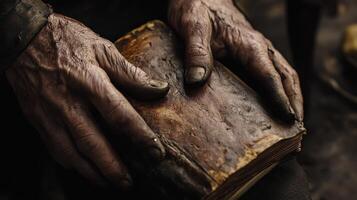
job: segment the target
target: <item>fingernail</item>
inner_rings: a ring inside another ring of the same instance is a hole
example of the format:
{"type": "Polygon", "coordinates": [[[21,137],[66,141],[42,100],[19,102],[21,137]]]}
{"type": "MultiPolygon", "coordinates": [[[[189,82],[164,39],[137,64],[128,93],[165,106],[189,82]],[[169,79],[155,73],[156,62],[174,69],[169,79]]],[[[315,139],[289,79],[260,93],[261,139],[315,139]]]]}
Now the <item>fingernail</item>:
{"type": "Polygon", "coordinates": [[[168,83],[164,81],[156,80],[153,79],[149,81],[149,84],[151,87],[163,89],[163,88],[167,88],[168,87],[168,83]]]}
{"type": "Polygon", "coordinates": [[[186,73],[186,83],[191,84],[197,83],[202,81],[204,77],[206,72],[205,68],[201,67],[190,67],[186,73]]]}

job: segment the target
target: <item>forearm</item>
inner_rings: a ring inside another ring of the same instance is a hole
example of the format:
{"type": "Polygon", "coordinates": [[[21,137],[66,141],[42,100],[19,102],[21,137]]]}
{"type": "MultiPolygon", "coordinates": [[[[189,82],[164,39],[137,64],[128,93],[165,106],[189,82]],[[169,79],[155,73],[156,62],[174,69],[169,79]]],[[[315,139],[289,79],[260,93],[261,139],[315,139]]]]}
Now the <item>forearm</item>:
{"type": "Polygon", "coordinates": [[[5,70],[17,57],[27,46],[32,39],[41,29],[47,22],[47,18],[52,12],[51,8],[40,0],[0,0],[0,66],[0,70],[5,70]]]}

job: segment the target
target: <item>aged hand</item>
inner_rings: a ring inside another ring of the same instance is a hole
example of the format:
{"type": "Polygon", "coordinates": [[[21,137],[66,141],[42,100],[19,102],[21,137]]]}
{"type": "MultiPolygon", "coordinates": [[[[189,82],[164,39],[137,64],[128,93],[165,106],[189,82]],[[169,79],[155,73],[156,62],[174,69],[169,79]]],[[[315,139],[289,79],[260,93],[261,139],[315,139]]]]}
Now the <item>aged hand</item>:
{"type": "Polygon", "coordinates": [[[254,30],[242,13],[235,6],[233,0],[170,0],[169,9],[169,22],[172,25],[185,41],[185,45],[186,51],[185,56],[186,70],[185,74],[187,84],[201,84],[207,80],[210,75],[213,64],[213,57],[218,58],[228,55],[232,57],[244,65],[249,73],[259,84],[260,94],[267,98],[272,105],[271,107],[286,119],[297,119],[302,122],[303,116],[303,102],[298,75],[283,57],[262,34],[254,30]]]}
{"type": "Polygon", "coordinates": [[[142,99],[151,99],[165,96],[169,88],[166,82],[151,79],[146,73],[127,62],[112,43],[100,37],[82,24],[76,21],[54,13],[49,18],[49,22],[41,31],[17,60],[7,71],[6,75],[16,94],[25,115],[40,133],[45,143],[56,160],[66,167],[74,169],[84,176],[96,183],[103,184],[109,181],[123,189],[131,185],[131,178],[124,163],[118,156],[106,138],[109,133],[105,133],[94,118],[94,111],[99,114],[111,129],[110,133],[123,140],[133,148],[119,153],[126,155],[132,151],[141,156],[146,160],[154,163],[162,159],[165,153],[164,148],[156,136],[117,88],[126,93],[142,99]],[[136,152],[144,152],[143,156],[136,152]]]}

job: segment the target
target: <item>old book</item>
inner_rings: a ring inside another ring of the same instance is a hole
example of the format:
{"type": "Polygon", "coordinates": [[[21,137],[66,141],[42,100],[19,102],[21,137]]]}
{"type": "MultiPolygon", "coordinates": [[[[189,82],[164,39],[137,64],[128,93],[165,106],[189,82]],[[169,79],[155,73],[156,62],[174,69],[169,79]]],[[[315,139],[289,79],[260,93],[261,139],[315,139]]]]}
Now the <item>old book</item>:
{"type": "Polygon", "coordinates": [[[220,63],[216,62],[214,70],[207,84],[201,88],[185,88],[183,78],[184,69],[181,43],[170,29],[163,23],[159,21],[152,21],[118,39],[115,44],[119,50],[130,62],[144,70],[153,77],[166,80],[170,85],[170,90],[166,98],[157,101],[147,102],[130,99],[136,110],[141,114],[148,124],[159,136],[167,151],[166,159],[149,171],[142,166],[136,167],[137,171],[143,175],[150,186],[155,188],[170,199],[236,199],[287,155],[292,152],[296,151],[299,147],[304,129],[301,124],[296,123],[292,125],[277,122],[263,107],[256,93],[220,63]]]}

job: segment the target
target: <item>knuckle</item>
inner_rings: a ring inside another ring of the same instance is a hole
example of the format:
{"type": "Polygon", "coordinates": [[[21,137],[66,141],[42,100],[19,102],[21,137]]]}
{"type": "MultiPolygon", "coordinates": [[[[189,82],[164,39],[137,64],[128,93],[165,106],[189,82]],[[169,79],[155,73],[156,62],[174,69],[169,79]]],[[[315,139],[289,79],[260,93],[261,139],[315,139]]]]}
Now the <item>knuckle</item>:
{"type": "Polygon", "coordinates": [[[192,17],[192,15],[184,14],[181,18],[181,27],[185,29],[188,32],[185,34],[189,35],[193,34],[196,35],[201,34],[208,31],[209,29],[209,21],[205,18],[200,19],[202,20],[197,20],[197,17],[192,17]]]}
{"type": "Polygon", "coordinates": [[[95,134],[91,133],[87,133],[87,134],[81,136],[76,139],[78,147],[83,151],[91,153],[97,151],[99,149],[99,145],[94,139],[95,134]]]}
{"type": "Polygon", "coordinates": [[[108,120],[112,123],[120,125],[125,124],[127,120],[124,120],[127,118],[124,116],[120,116],[122,115],[121,109],[122,111],[124,102],[121,100],[115,100],[115,102],[111,104],[110,110],[107,116],[108,116],[108,120]]]}
{"type": "Polygon", "coordinates": [[[105,173],[107,177],[116,177],[121,176],[121,172],[119,167],[118,162],[114,157],[111,158],[105,161],[103,161],[102,165],[102,169],[105,173]]]}
{"type": "Polygon", "coordinates": [[[261,42],[266,42],[268,41],[261,32],[260,32],[256,30],[251,30],[251,33],[253,37],[257,40],[261,42]]]}
{"type": "Polygon", "coordinates": [[[288,78],[296,79],[298,78],[298,74],[294,68],[293,68],[288,64],[284,64],[281,70],[282,74],[283,74],[288,78]]]}
{"type": "Polygon", "coordinates": [[[202,44],[197,43],[193,44],[189,46],[188,46],[186,50],[188,55],[190,56],[194,56],[205,57],[209,56],[209,54],[207,49],[208,48],[203,45],[203,44],[202,44]]]}
{"type": "Polygon", "coordinates": [[[296,78],[298,78],[298,74],[296,70],[291,67],[290,68],[289,66],[290,70],[289,69],[291,77],[296,78]]]}
{"type": "Polygon", "coordinates": [[[71,122],[71,127],[72,127],[74,131],[81,133],[86,132],[87,128],[86,124],[80,120],[78,119],[72,119],[71,122]]]}
{"type": "Polygon", "coordinates": [[[271,77],[271,79],[275,82],[280,80],[281,78],[281,77],[278,73],[274,72],[270,72],[269,77],[271,77]]]}
{"type": "Polygon", "coordinates": [[[110,79],[106,72],[103,69],[99,68],[98,67],[95,74],[91,73],[91,74],[87,76],[86,80],[83,81],[83,88],[88,92],[91,97],[97,98],[98,94],[100,94],[104,92],[103,90],[106,90],[108,85],[109,82],[110,84],[110,79]]]}
{"type": "Polygon", "coordinates": [[[265,50],[267,49],[265,39],[263,35],[260,32],[253,30],[249,31],[248,32],[246,35],[246,40],[248,45],[251,46],[252,49],[261,51],[262,50],[264,49],[265,50]]]}
{"type": "Polygon", "coordinates": [[[263,73],[262,76],[267,82],[268,83],[274,83],[278,82],[281,78],[281,76],[277,73],[271,70],[270,69],[267,73],[263,73]]]}
{"type": "Polygon", "coordinates": [[[185,14],[181,16],[181,26],[183,27],[187,27],[192,26],[190,25],[194,23],[194,20],[193,20],[191,15],[185,14]]]}
{"type": "Polygon", "coordinates": [[[261,41],[258,40],[254,38],[250,38],[246,40],[242,39],[242,45],[245,51],[248,51],[252,53],[251,56],[261,56],[261,54],[266,52],[266,49],[261,41]]]}
{"type": "Polygon", "coordinates": [[[109,65],[114,66],[119,65],[123,65],[122,60],[124,60],[124,57],[121,55],[113,44],[109,43],[110,44],[104,44],[104,50],[105,56],[108,60],[109,61],[109,65]]]}
{"type": "Polygon", "coordinates": [[[145,80],[145,81],[149,79],[149,77],[144,71],[128,62],[125,62],[125,60],[122,66],[124,66],[121,68],[119,73],[123,73],[124,77],[129,78],[127,79],[137,81],[141,80],[145,80]]]}
{"type": "Polygon", "coordinates": [[[91,78],[100,82],[101,81],[110,81],[109,77],[105,70],[101,68],[97,67],[96,71],[88,74],[91,74],[89,75],[93,77],[91,78]]]}
{"type": "Polygon", "coordinates": [[[272,47],[273,49],[273,45],[272,42],[268,39],[266,38],[260,33],[261,36],[259,36],[263,38],[261,39],[264,40],[268,47],[272,47]]]}

